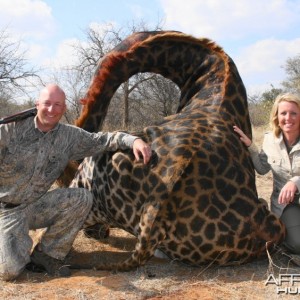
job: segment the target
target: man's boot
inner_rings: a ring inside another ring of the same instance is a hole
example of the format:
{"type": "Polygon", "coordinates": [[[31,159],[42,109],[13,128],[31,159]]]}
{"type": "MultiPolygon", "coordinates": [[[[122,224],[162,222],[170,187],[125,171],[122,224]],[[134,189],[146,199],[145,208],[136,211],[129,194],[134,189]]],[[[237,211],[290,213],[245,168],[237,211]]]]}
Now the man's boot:
{"type": "Polygon", "coordinates": [[[71,274],[71,272],[67,265],[64,265],[63,262],[50,256],[39,250],[37,246],[36,246],[31,255],[31,262],[37,266],[37,267],[44,268],[47,273],[52,276],[69,277],[71,274]]]}

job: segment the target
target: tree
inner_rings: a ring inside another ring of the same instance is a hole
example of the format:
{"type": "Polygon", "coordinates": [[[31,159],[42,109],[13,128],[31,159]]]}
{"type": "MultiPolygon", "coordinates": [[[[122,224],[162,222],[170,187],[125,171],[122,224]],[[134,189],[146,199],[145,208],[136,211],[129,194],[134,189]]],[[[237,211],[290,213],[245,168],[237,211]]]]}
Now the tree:
{"type": "Polygon", "coordinates": [[[132,106],[136,113],[141,115],[141,116],[144,121],[144,126],[148,125],[156,121],[160,120],[164,117],[174,114],[177,109],[179,103],[180,91],[176,84],[160,75],[154,74],[150,74],[149,79],[141,83],[136,89],[132,103],[132,106]],[[140,107],[143,109],[138,109],[140,107]]]}
{"type": "Polygon", "coordinates": [[[254,126],[258,126],[265,125],[268,123],[269,119],[269,115],[275,99],[277,96],[283,92],[283,90],[279,88],[275,88],[272,84],[271,89],[266,91],[261,94],[251,95],[248,96],[249,110],[249,111],[251,122],[254,126]]]}
{"type": "Polygon", "coordinates": [[[272,84],[271,87],[271,89],[266,91],[262,93],[261,100],[262,103],[268,106],[273,105],[275,99],[279,94],[283,93],[283,90],[279,88],[275,88],[272,84]]]}
{"type": "Polygon", "coordinates": [[[36,70],[32,67],[28,66],[27,61],[25,57],[26,51],[21,49],[21,41],[13,41],[5,28],[0,31],[0,98],[9,96],[13,95],[16,96],[19,92],[27,93],[26,87],[31,84],[30,80],[34,78],[39,78],[36,70]]]}
{"type": "Polygon", "coordinates": [[[298,54],[298,55],[292,58],[288,58],[284,67],[285,71],[287,74],[287,80],[282,82],[283,87],[288,90],[295,93],[299,93],[300,95],[300,54],[298,54]]]}
{"type": "Polygon", "coordinates": [[[29,108],[33,106],[33,102],[26,87],[33,84],[30,81],[34,79],[39,79],[37,72],[33,67],[28,66],[27,61],[25,58],[26,51],[21,49],[21,40],[13,40],[6,29],[0,29],[0,111],[1,117],[9,115],[21,110],[29,108]],[[20,104],[16,100],[19,95],[24,96],[24,92],[27,96],[27,100],[20,104]]]}
{"type": "MultiPolygon", "coordinates": [[[[140,128],[146,124],[148,119],[148,124],[159,117],[174,113],[176,105],[172,104],[168,103],[168,99],[171,103],[175,93],[178,100],[178,90],[176,86],[166,79],[160,76],[146,73],[140,74],[135,75],[126,82],[122,84],[116,92],[110,104],[104,127],[109,130],[122,128],[124,130],[135,129],[140,128]],[[160,102],[159,106],[156,102],[160,102]]],[[[90,79],[84,84],[88,87],[92,75],[96,69],[99,59],[121,42],[124,38],[133,33],[139,31],[149,31],[149,27],[142,22],[138,25],[132,24],[128,27],[116,28],[111,24],[104,28],[90,27],[87,31],[87,40],[74,46],[78,61],[78,64],[73,66],[73,69],[83,76],[84,80],[90,79]]],[[[161,30],[160,23],[150,30],[161,30]]]]}

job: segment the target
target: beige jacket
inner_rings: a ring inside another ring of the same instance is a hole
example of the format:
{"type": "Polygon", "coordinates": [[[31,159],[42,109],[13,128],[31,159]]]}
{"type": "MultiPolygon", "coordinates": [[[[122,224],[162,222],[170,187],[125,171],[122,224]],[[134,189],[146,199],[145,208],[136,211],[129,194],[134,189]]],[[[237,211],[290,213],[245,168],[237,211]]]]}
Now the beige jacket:
{"type": "Polygon", "coordinates": [[[259,151],[253,142],[249,149],[255,169],[259,174],[263,175],[271,170],[273,175],[273,191],[271,197],[271,210],[280,217],[285,206],[278,204],[278,197],[281,190],[287,181],[293,181],[297,186],[299,192],[300,190],[300,142],[293,146],[292,150],[288,153],[284,142],[282,133],[277,139],[272,132],[265,133],[262,149],[259,151]]]}

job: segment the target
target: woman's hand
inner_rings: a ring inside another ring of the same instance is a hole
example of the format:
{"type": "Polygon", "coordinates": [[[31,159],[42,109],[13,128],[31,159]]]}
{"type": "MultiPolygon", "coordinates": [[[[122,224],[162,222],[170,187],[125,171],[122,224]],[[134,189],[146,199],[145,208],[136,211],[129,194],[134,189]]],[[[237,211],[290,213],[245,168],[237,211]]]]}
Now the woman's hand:
{"type": "Polygon", "coordinates": [[[245,134],[240,128],[235,125],[234,124],[233,128],[235,132],[239,134],[240,138],[241,141],[248,147],[250,147],[252,143],[251,139],[247,136],[245,134]]]}
{"type": "Polygon", "coordinates": [[[281,204],[287,204],[292,202],[294,198],[295,194],[298,190],[296,185],[294,182],[290,181],[288,181],[281,190],[278,199],[278,203],[281,204]]]}

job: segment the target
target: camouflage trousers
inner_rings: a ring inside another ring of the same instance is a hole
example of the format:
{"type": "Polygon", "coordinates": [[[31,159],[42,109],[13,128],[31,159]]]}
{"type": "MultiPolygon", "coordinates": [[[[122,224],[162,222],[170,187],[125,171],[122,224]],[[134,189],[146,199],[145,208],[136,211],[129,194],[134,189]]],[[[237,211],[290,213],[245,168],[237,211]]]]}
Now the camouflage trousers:
{"type": "Polygon", "coordinates": [[[64,259],[70,250],[74,241],[86,218],[92,206],[92,195],[88,190],[79,188],[67,188],[65,189],[55,189],[44,194],[40,199],[33,203],[27,205],[23,204],[14,208],[6,209],[0,209],[0,279],[5,280],[14,280],[24,269],[26,264],[30,262],[30,255],[33,242],[29,235],[29,230],[36,229],[45,228],[45,231],[41,239],[40,244],[43,252],[57,259],[64,259]]]}

